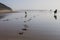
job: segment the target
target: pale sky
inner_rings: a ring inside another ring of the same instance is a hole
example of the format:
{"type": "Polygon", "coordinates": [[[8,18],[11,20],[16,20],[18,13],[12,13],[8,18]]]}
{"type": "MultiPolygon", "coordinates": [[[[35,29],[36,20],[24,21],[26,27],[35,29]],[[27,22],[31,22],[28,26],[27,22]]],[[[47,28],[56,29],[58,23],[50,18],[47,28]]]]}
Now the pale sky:
{"type": "Polygon", "coordinates": [[[9,6],[10,7],[15,10],[28,9],[60,9],[60,0],[0,0],[1,3],[5,3],[4,4],[9,6]]]}

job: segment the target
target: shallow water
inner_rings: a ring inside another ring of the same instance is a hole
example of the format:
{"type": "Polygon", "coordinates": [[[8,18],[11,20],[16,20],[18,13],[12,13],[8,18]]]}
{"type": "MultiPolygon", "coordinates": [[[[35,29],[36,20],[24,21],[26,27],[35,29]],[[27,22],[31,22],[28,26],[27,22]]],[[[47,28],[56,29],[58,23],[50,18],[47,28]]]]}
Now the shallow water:
{"type": "Polygon", "coordinates": [[[35,12],[31,11],[27,11],[27,13],[24,12],[20,13],[4,14],[0,16],[2,16],[4,17],[1,17],[0,22],[0,40],[60,40],[60,13],[59,12],[56,14],[52,13],[54,12],[46,11],[39,11],[35,12]],[[4,15],[5,15],[6,16],[4,16],[4,15]],[[26,15],[27,15],[27,16],[26,17],[26,15]]]}

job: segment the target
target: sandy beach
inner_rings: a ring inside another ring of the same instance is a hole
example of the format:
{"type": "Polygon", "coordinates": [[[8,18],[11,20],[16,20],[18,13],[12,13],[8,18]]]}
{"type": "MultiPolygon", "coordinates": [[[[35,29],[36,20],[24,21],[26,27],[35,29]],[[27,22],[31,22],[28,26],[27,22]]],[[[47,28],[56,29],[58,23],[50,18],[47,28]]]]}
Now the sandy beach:
{"type": "MultiPolygon", "coordinates": [[[[60,16],[59,13],[56,14],[57,17],[57,19],[55,19],[54,14],[53,12],[50,12],[50,11],[36,11],[36,12],[33,12],[33,11],[31,12],[32,11],[22,12],[22,13],[12,13],[12,14],[4,14],[4,15],[2,15],[2,16],[4,16],[4,17],[3,17],[0,19],[0,40],[60,40],[60,18],[59,18],[60,16]],[[7,16],[4,16],[4,15],[7,15],[7,16]]],[[[0,16],[1,16],[1,15],[0,16]]]]}

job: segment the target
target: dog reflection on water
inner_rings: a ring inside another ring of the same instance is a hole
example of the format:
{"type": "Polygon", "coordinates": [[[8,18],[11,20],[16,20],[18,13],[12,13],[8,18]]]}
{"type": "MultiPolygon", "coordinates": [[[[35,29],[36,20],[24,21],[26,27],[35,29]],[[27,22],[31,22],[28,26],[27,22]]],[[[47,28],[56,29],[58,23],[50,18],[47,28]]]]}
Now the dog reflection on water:
{"type": "Polygon", "coordinates": [[[54,15],[55,20],[57,20],[57,15],[54,15]]]}

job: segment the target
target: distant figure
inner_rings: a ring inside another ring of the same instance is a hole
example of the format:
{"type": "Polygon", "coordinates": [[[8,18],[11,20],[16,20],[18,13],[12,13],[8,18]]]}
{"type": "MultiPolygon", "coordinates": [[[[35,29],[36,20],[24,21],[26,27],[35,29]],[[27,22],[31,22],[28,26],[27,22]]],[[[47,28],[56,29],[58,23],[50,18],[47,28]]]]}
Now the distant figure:
{"type": "Polygon", "coordinates": [[[54,18],[57,19],[57,15],[54,15],[54,18]]]}
{"type": "Polygon", "coordinates": [[[54,12],[55,15],[57,12],[57,8],[54,12]]]}

